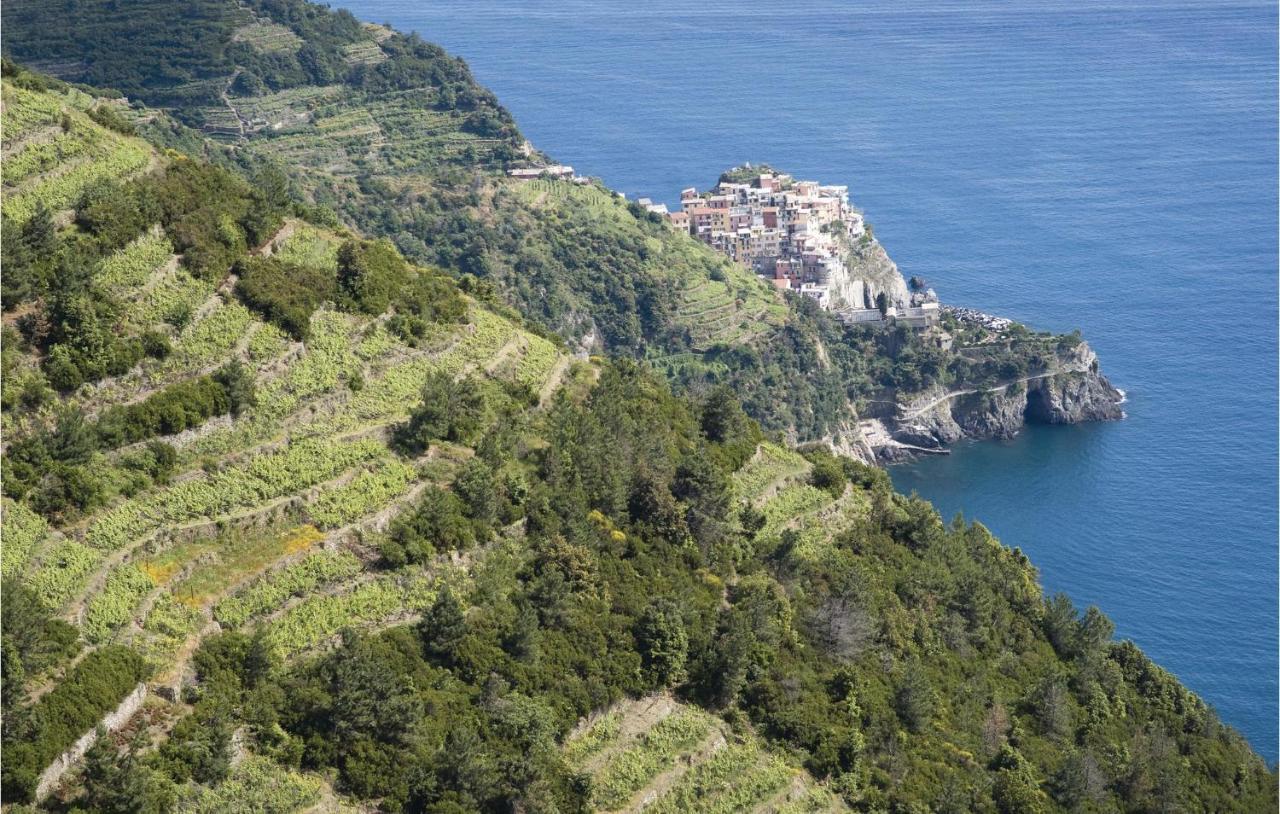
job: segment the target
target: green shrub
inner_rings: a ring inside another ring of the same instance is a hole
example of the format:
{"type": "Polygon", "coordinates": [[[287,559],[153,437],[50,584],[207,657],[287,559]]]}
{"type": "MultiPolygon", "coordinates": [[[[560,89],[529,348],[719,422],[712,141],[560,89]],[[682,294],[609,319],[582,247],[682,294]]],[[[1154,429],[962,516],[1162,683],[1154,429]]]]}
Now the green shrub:
{"type": "Polygon", "coordinates": [[[236,291],[246,305],[296,338],[305,341],[309,336],[311,315],[323,302],[334,299],[336,281],[331,271],[283,263],[273,258],[248,258],[237,263],[236,271],[239,275],[236,291]]]}
{"type": "Polygon", "coordinates": [[[0,772],[3,778],[3,792],[6,802],[25,802],[31,800],[37,775],[56,757],[68,748],[108,712],[115,708],[146,674],[142,658],[132,650],[117,646],[107,646],[90,653],[58,684],[24,713],[31,730],[15,734],[11,726],[5,730],[5,762],[0,772]]]}

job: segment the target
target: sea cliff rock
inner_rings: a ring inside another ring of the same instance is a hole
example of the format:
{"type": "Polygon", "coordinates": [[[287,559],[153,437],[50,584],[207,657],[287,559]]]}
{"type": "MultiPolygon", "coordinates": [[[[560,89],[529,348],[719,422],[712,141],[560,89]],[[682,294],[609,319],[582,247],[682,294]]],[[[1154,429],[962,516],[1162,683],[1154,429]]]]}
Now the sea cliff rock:
{"type": "Polygon", "coordinates": [[[870,238],[865,243],[844,241],[845,261],[842,270],[831,276],[827,281],[833,308],[867,309],[876,307],[877,296],[883,292],[890,304],[906,304],[909,298],[907,284],[896,264],[877,240],[870,238]]]}
{"type": "Polygon", "coordinates": [[[1064,353],[1049,370],[982,389],[947,390],[937,387],[897,402],[897,411],[867,418],[858,424],[859,439],[842,443],[845,447],[868,447],[878,462],[900,461],[922,454],[945,454],[948,446],[961,439],[1010,439],[1028,423],[1066,424],[1123,418],[1124,393],[1113,386],[1098,370],[1097,356],[1084,342],[1064,353]]]}

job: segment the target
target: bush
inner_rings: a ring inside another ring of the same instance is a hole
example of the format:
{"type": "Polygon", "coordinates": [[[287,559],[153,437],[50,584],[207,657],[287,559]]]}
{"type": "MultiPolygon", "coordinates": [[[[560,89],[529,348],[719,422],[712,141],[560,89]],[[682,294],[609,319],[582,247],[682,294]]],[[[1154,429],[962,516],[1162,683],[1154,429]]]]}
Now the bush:
{"type": "Polygon", "coordinates": [[[322,269],[284,263],[274,258],[248,258],[238,262],[235,268],[240,277],[236,287],[237,294],[246,305],[299,340],[306,341],[309,337],[311,315],[323,302],[334,299],[336,282],[332,273],[322,269]]]}
{"type": "Polygon", "coordinates": [[[406,284],[410,277],[408,265],[388,241],[364,241],[348,240],[338,249],[338,263],[337,280],[339,291],[358,310],[374,315],[383,313],[406,284]]]}
{"type": "Polygon", "coordinates": [[[446,371],[436,371],[429,375],[422,389],[422,402],[412,413],[407,423],[396,429],[394,442],[403,453],[418,454],[425,451],[432,441],[443,440],[458,443],[469,443],[480,429],[484,417],[485,403],[478,382],[470,376],[455,381],[446,371]]]}
{"type": "Polygon", "coordinates": [[[439,323],[460,323],[466,320],[467,304],[452,280],[438,273],[422,270],[400,290],[394,302],[396,313],[388,322],[388,328],[411,345],[426,336],[430,326],[439,323]]]}
{"type": "Polygon", "coordinates": [[[11,726],[5,729],[5,760],[1,770],[5,802],[26,802],[31,800],[39,772],[117,705],[147,675],[143,658],[133,651],[119,646],[107,646],[89,654],[52,690],[26,711],[31,725],[30,732],[16,737],[11,726]]]}
{"type": "Polygon", "coordinates": [[[157,435],[172,435],[200,425],[210,417],[232,412],[232,402],[226,386],[212,374],[172,385],[140,402],[112,407],[105,411],[95,426],[100,446],[110,448],[134,442],[157,435]]]}
{"type": "Polygon", "coordinates": [[[466,550],[476,543],[476,535],[472,520],[467,517],[463,502],[451,492],[438,488],[428,488],[414,509],[394,520],[387,539],[382,544],[381,552],[385,560],[394,567],[409,563],[423,562],[439,551],[466,550]]]}

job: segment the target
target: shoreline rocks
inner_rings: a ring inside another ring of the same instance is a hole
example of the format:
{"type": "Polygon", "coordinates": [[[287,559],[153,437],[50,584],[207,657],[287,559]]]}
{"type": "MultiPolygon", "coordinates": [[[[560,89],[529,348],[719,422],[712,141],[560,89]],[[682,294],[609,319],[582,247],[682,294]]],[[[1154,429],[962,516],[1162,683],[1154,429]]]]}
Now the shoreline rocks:
{"type": "Polygon", "coordinates": [[[930,454],[949,454],[949,446],[962,439],[1012,439],[1028,424],[1066,424],[1123,419],[1125,395],[1099,372],[1096,354],[1083,342],[1053,370],[981,389],[951,390],[936,388],[914,396],[910,401],[899,401],[895,412],[880,410],[877,416],[865,418],[856,424],[857,438],[834,442],[847,451],[857,450],[860,458],[881,464],[899,462],[930,454]]]}

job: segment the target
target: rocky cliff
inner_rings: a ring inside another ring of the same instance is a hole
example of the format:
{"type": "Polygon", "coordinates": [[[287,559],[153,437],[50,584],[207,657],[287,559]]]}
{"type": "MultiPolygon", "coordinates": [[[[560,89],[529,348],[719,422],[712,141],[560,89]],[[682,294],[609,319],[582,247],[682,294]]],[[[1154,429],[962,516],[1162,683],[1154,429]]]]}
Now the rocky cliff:
{"type": "Polygon", "coordinates": [[[845,261],[842,273],[835,274],[827,281],[833,308],[850,307],[856,309],[876,308],[876,295],[884,293],[891,304],[905,304],[909,297],[906,282],[896,265],[879,242],[872,237],[865,242],[846,242],[844,249],[845,261]]]}
{"type": "Polygon", "coordinates": [[[891,399],[892,409],[882,409],[858,422],[858,437],[836,441],[836,445],[865,459],[869,455],[879,462],[891,462],[922,454],[941,454],[950,445],[963,438],[1013,438],[1026,423],[1066,424],[1123,418],[1124,395],[1099,372],[1096,353],[1084,342],[1059,355],[1049,370],[985,388],[955,389],[933,388],[923,393],[891,399]]]}

